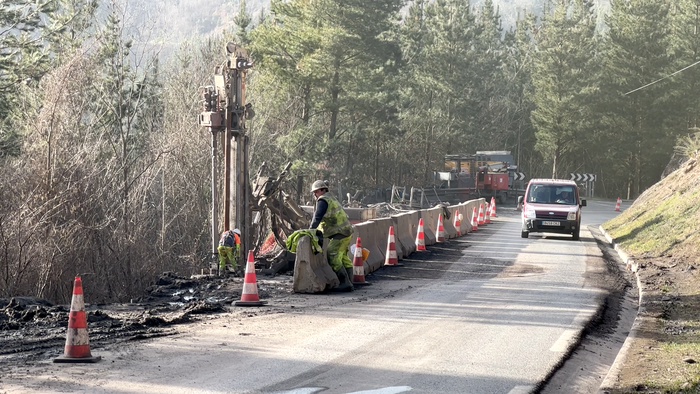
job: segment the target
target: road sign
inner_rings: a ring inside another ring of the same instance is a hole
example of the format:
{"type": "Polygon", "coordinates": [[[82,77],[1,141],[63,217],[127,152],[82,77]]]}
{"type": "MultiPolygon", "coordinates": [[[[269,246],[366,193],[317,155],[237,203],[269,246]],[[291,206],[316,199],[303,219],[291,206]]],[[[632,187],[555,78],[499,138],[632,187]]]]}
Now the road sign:
{"type": "Polygon", "coordinates": [[[526,176],[525,173],[519,172],[515,172],[514,175],[514,180],[517,181],[524,180],[526,176]]]}
{"type": "Polygon", "coordinates": [[[592,174],[570,173],[570,180],[572,180],[578,182],[583,182],[596,181],[596,176],[597,175],[593,174],[592,174]]]}

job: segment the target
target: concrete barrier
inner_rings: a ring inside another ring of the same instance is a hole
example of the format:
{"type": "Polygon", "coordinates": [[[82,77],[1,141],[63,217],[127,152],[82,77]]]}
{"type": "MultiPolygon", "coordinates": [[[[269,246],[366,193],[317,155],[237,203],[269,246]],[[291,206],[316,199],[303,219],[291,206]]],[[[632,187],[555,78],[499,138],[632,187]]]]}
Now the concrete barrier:
{"type": "MultiPolygon", "coordinates": [[[[394,225],[394,220],[390,217],[383,218],[377,218],[370,221],[373,222],[378,226],[377,230],[379,237],[377,243],[383,253],[384,259],[386,258],[386,251],[388,244],[388,240],[389,228],[394,225]],[[382,233],[384,237],[383,244],[382,241],[382,233]]],[[[397,257],[403,258],[403,253],[402,246],[396,234],[398,229],[394,228],[394,234],[397,257]]]]}
{"type": "Polygon", "coordinates": [[[443,225],[446,235],[445,233],[446,238],[454,238],[457,236],[457,232],[453,224],[455,212],[456,212],[458,207],[454,206],[445,207],[449,213],[449,218],[443,216],[443,225]]]}
{"type": "MultiPolygon", "coordinates": [[[[450,218],[444,221],[450,224],[445,229],[450,238],[457,238],[457,230],[454,225],[456,215],[459,215],[459,205],[450,205],[447,209],[448,212],[450,212],[450,218]]],[[[460,227],[460,234],[462,231],[460,227]]]]}
{"type": "Polygon", "coordinates": [[[423,220],[425,246],[436,244],[436,236],[435,234],[437,222],[437,216],[434,209],[426,209],[419,211],[421,216],[420,216],[423,220]]]}
{"type": "Polygon", "coordinates": [[[460,226],[461,232],[464,236],[465,235],[472,231],[471,228],[472,211],[468,202],[463,203],[459,204],[459,212],[463,215],[463,219],[460,226]]]}
{"type": "MultiPolygon", "coordinates": [[[[346,207],[342,209],[344,210],[348,216],[349,220],[355,223],[360,222],[367,221],[376,218],[376,208],[350,208],[346,207]]],[[[301,206],[300,208],[307,213],[312,215],[316,206],[301,206]]]]}
{"type": "Polygon", "coordinates": [[[412,223],[412,213],[402,213],[397,215],[393,215],[392,218],[397,245],[397,255],[398,255],[402,258],[408,257],[411,253],[415,251],[415,239],[412,235],[411,229],[416,227],[418,223],[412,223]],[[400,256],[398,250],[398,245],[400,242],[402,252],[400,256]]]}
{"type": "Polygon", "coordinates": [[[365,262],[365,276],[378,269],[383,265],[384,259],[384,252],[378,245],[379,240],[381,237],[379,235],[379,225],[372,221],[355,224],[354,227],[355,231],[351,240],[351,244],[354,244],[358,236],[361,238],[361,246],[371,252],[365,262]]]}
{"type": "Polygon", "coordinates": [[[421,218],[421,211],[413,211],[409,213],[409,226],[410,224],[409,230],[411,238],[413,242],[412,252],[416,250],[415,241],[416,241],[418,225],[421,218]]]}
{"type": "Polygon", "coordinates": [[[293,280],[293,290],[297,293],[318,293],[326,291],[339,284],[339,280],[327,261],[326,253],[321,253],[316,255],[312,253],[310,240],[308,236],[304,236],[299,239],[297,246],[293,280]]]}

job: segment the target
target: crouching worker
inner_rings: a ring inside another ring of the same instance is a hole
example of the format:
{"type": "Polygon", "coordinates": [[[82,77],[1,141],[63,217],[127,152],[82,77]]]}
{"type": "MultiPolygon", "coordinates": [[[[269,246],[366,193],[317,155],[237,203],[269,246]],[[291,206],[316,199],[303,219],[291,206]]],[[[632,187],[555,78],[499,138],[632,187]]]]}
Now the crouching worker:
{"type": "Polygon", "coordinates": [[[233,231],[229,230],[223,232],[219,242],[218,250],[219,266],[219,275],[224,275],[226,271],[227,260],[230,264],[234,273],[237,269],[238,265],[237,263],[240,256],[240,235],[241,233],[239,229],[234,229],[233,231]]]}
{"type": "MultiPolygon", "coordinates": [[[[354,287],[350,278],[352,277],[352,263],[347,254],[348,249],[352,234],[352,226],[345,212],[339,202],[328,194],[328,182],[319,180],[313,183],[311,191],[316,199],[315,209],[312,221],[309,228],[321,230],[323,238],[328,238],[329,242],[326,253],[329,264],[338,277],[340,282],[339,286],[333,289],[336,291],[353,291],[354,287]]],[[[321,238],[319,244],[323,245],[321,238]]]]}

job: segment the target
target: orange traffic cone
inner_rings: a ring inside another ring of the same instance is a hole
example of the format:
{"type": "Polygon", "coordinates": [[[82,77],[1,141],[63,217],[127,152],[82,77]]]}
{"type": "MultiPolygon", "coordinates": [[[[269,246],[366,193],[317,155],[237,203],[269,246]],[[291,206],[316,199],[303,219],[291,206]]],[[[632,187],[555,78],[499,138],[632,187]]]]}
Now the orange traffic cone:
{"type": "Polygon", "coordinates": [[[485,225],[484,213],[484,209],[483,204],[484,203],[480,204],[478,215],[478,226],[485,225]]]}
{"type": "Polygon", "coordinates": [[[455,227],[456,231],[456,236],[462,236],[460,228],[461,226],[461,213],[458,211],[460,210],[456,210],[454,214],[454,219],[453,226],[455,227]]]}
{"type": "Polygon", "coordinates": [[[81,277],[76,276],[74,282],[74,287],[69,315],[67,336],[64,351],[64,355],[54,359],[53,363],[93,363],[99,361],[101,357],[95,357],[91,355],[88,336],[86,315],[84,309],[84,301],[81,277]]]}
{"type": "Polygon", "coordinates": [[[390,226],[389,230],[388,241],[385,257],[385,261],[384,266],[403,266],[403,264],[398,263],[398,259],[396,249],[395,240],[395,236],[393,230],[393,226],[390,226]]]}
{"type": "Polygon", "coordinates": [[[492,197],[491,202],[491,209],[490,216],[492,217],[496,217],[496,206],[495,199],[496,198],[492,197]]]}
{"type": "Polygon", "coordinates": [[[419,221],[416,240],[415,242],[417,251],[426,251],[424,235],[424,230],[422,217],[419,221]]]}
{"type": "Polygon", "coordinates": [[[485,225],[486,224],[490,224],[490,205],[489,203],[485,203],[484,218],[485,225]]]}
{"type": "Polygon", "coordinates": [[[475,206],[473,209],[473,213],[471,222],[472,226],[472,231],[477,231],[478,229],[478,221],[477,210],[475,206]]]}
{"type": "Polygon", "coordinates": [[[241,300],[234,303],[237,306],[261,306],[268,303],[265,301],[260,301],[258,293],[255,270],[255,264],[253,251],[249,249],[245,271],[244,281],[241,296],[241,300]]]}
{"type": "Polygon", "coordinates": [[[365,281],[364,270],[365,272],[362,251],[361,242],[360,237],[357,237],[355,248],[355,253],[353,259],[353,275],[352,282],[354,286],[370,285],[371,283],[365,281]]]}
{"type": "Polygon", "coordinates": [[[617,200],[615,208],[615,211],[620,211],[621,200],[619,196],[617,199],[617,200]]]}
{"type": "Polygon", "coordinates": [[[445,234],[442,216],[442,214],[439,214],[438,221],[438,225],[436,235],[436,242],[444,242],[445,240],[445,234]]]}

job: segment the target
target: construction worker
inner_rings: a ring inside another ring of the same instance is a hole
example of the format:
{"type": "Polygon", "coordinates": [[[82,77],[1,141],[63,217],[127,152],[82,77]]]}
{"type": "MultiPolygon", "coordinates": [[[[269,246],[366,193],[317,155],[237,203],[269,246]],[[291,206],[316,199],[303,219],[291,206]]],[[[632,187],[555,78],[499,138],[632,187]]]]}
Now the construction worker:
{"type": "Polygon", "coordinates": [[[223,275],[226,271],[226,265],[228,259],[232,268],[235,272],[237,269],[237,262],[240,256],[240,238],[241,232],[237,228],[232,231],[228,230],[223,232],[219,242],[218,250],[219,264],[219,275],[223,275]]]}
{"type": "Polygon", "coordinates": [[[328,238],[329,242],[327,248],[327,257],[329,264],[340,280],[340,284],[333,290],[340,291],[353,291],[354,287],[351,280],[352,270],[352,263],[348,256],[348,249],[352,234],[352,226],[347,215],[338,201],[328,194],[328,181],[317,180],[312,185],[311,191],[316,199],[315,209],[312,221],[309,228],[321,230],[323,238],[328,238]]]}

